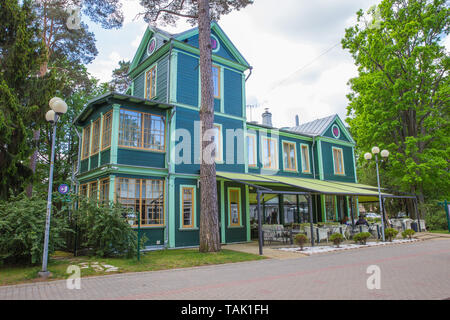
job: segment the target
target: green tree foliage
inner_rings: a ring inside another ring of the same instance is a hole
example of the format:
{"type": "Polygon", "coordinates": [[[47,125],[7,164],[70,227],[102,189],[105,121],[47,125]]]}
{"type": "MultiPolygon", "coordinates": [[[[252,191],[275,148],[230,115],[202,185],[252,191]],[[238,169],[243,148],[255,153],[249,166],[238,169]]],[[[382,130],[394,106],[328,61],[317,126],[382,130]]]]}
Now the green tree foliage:
{"type": "MultiPolygon", "coordinates": [[[[128,223],[125,209],[118,204],[111,206],[97,205],[96,202],[82,199],[79,202],[79,207],[74,214],[77,220],[78,230],[81,234],[82,242],[80,247],[88,248],[93,255],[101,257],[121,256],[134,257],[137,253],[137,234],[128,223]]],[[[147,239],[144,236],[141,240],[141,248],[147,239]]]]}
{"type": "MultiPolygon", "coordinates": [[[[22,194],[7,201],[0,201],[0,264],[6,263],[11,264],[23,263],[28,264],[36,264],[42,261],[44,238],[46,214],[46,200],[42,197],[35,197],[29,198],[22,194]]],[[[63,234],[69,231],[67,228],[67,220],[60,214],[54,210],[52,215],[49,242],[49,253],[52,253],[55,249],[64,247],[64,241],[63,234]]]]}
{"type": "MultiPolygon", "coordinates": [[[[88,83],[82,85],[78,88],[69,96],[65,100],[68,106],[68,111],[58,120],[55,143],[55,149],[59,151],[55,153],[54,172],[54,190],[55,192],[59,184],[73,182],[72,175],[76,170],[79,142],[73,122],[87,102],[97,96],[104,94],[108,89],[107,84],[99,84],[97,80],[90,78],[88,83]]],[[[46,123],[42,126],[40,136],[38,154],[39,161],[37,165],[35,178],[37,182],[35,188],[39,192],[44,192],[48,189],[47,179],[49,172],[51,149],[52,127],[50,123],[46,123]]],[[[88,73],[84,67],[82,71],[88,73]]]]}
{"type": "Polygon", "coordinates": [[[445,209],[437,204],[437,202],[432,203],[424,204],[420,207],[425,213],[425,217],[424,217],[427,230],[448,230],[448,223],[446,215],[445,209]]]}
{"type": "MultiPolygon", "coordinates": [[[[45,49],[43,60],[39,66],[39,77],[45,77],[50,71],[57,76],[57,82],[59,86],[37,104],[38,107],[32,117],[34,121],[28,125],[33,131],[33,141],[34,151],[30,159],[30,167],[34,174],[40,160],[39,155],[41,129],[48,125],[43,118],[48,109],[48,100],[56,95],[65,100],[69,99],[73,93],[79,90],[90,91],[92,82],[83,64],[88,64],[95,58],[98,52],[96,47],[94,34],[88,30],[87,26],[81,19],[81,13],[92,21],[108,29],[121,27],[123,20],[120,0],[42,0],[33,2],[33,11],[36,17],[35,22],[40,30],[37,38],[41,41],[45,49]]],[[[27,187],[27,193],[30,197],[32,191],[32,184],[27,187]]],[[[35,174],[33,182],[38,183],[41,177],[35,174]]]]}
{"type": "Polygon", "coordinates": [[[391,154],[387,163],[382,166],[382,176],[387,178],[386,185],[398,190],[419,194],[419,201],[444,197],[450,194],[450,176],[449,169],[450,149],[449,100],[450,94],[448,72],[450,59],[441,41],[449,32],[449,10],[444,0],[410,0],[406,1],[392,0],[384,0],[376,7],[372,8],[369,13],[374,19],[369,23],[364,23],[365,19],[362,11],[357,12],[358,24],[347,29],[342,44],[344,48],[349,50],[358,68],[359,76],[350,80],[351,92],[348,96],[349,101],[347,121],[358,144],[359,162],[362,167],[365,160],[361,156],[375,145],[389,150],[391,154]]]}
{"type": "Polygon", "coordinates": [[[130,61],[129,61],[121,60],[123,61],[119,61],[119,67],[113,70],[112,75],[112,79],[110,83],[109,82],[109,87],[111,91],[115,91],[121,93],[125,93],[131,82],[131,80],[128,76],[128,70],[130,66],[130,61]]]}
{"type": "Polygon", "coordinates": [[[21,190],[23,184],[31,177],[31,172],[27,166],[26,161],[31,152],[31,147],[29,143],[30,134],[29,129],[34,120],[33,114],[38,108],[38,104],[43,95],[54,87],[54,74],[50,73],[39,79],[36,75],[38,73],[44,49],[37,38],[39,32],[31,7],[31,1],[27,0],[19,3],[19,0],[4,0],[0,4],[0,111],[0,199],[7,199],[11,192],[17,195],[21,190]]]}

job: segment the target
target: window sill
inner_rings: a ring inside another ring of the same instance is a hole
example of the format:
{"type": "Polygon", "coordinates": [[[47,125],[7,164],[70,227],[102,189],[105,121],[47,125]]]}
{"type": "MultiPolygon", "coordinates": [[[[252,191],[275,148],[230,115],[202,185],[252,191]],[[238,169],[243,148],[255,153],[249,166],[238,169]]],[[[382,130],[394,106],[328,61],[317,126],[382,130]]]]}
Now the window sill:
{"type": "Polygon", "coordinates": [[[236,229],[243,228],[245,227],[241,225],[237,226],[238,225],[234,226],[228,225],[229,226],[226,228],[232,229],[236,229]]]}
{"type": "Polygon", "coordinates": [[[284,172],[293,173],[299,173],[299,171],[297,170],[283,169],[284,172]]]}
{"type": "Polygon", "coordinates": [[[193,228],[189,227],[191,228],[179,228],[178,231],[197,231],[200,229],[197,227],[191,227],[193,228]]]}
{"type": "MultiPolygon", "coordinates": [[[[143,229],[143,228],[146,229],[159,229],[167,227],[164,225],[141,225],[140,228],[143,229]]],[[[138,226],[137,225],[133,225],[132,228],[134,229],[138,229],[138,226]]]]}
{"type": "Polygon", "coordinates": [[[167,152],[164,150],[160,151],[158,150],[148,149],[144,149],[135,147],[119,146],[118,147],[119,149],[132,150],[155,153],[165,154],[167,152]]]}
{"type": "Polygon", "coordinates": [[[275,168],[270,168],[262,167],[261,170],[273,171],[276,172],[281,171],[279,169],[275,168]]]}

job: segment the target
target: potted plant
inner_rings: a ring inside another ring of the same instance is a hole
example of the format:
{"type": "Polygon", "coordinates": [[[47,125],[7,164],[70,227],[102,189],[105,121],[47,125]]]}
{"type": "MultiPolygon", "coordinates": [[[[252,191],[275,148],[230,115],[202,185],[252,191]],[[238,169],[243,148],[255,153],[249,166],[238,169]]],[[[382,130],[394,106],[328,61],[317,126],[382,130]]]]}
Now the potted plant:
{"type": "Polygon", "coordinates": [[[361,232],[355,235],[354,234],[353,240],[357,243],[364,245],[366,245],[366,243],[367,239],[372,235],[368,232],[361,232]]]}
{"type": "Polygon", "coordinates": [[[386,228],[385,231],[385,236],[388,237],[389,242],[392,242],[392,239],[396,237],[398,233],[398,230],[397,230],[393,228],[386,228]]]}
{"type": "Polygon", "coordinates": [[[302,251],[304,245],[308,240],[307,236],[304,234],[297,234],[295,237],[295,243],[299,245],[300,247],[300,251],[302,251]]]}
{"type": "Polygon", "coordinates": [[[340,233],[335,233],[331,235],[329,239],[335,244],[338,249],[339,247],[339,245],[343,242],[343,238],[344,239],[342,234],[340,233]]]}
{"type": "Polygon", "coordinates": [[[415,234],[415,231],[411,229],[408,229],[402,232],[403,239],[408,238],[411,240],[413,235],[415,234]]]}

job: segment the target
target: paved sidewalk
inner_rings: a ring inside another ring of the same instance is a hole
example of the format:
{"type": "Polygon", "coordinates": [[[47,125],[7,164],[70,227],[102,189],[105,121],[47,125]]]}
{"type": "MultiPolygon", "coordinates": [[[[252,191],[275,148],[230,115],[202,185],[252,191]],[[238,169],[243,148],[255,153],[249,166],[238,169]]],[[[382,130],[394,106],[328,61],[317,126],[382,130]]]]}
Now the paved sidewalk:
{"type": "MultiPolygon", "coordinates": [[[[263,246],[263,256],[273,259],[291,259],[303,257],[307,256],[300,253],[289,252],[276,249],[276,246],[263,246]]],[[[258,242],[254,241],[249,243],[235,244],[223,245],[222,248],[237,251],[255,254],[259,255],[259,246],[258,242]]],[[[290,245],[281,245],[277,247],[290,247],[290,245]]]]}
{"type": "Polygon", "coordinates": [[[191,300],[226,299],[347,299],[443,299],[450,298],[450,239],[443,239],[415,242],[417,243],[359,249],[294,259],[269,259],[247,262],[183,269],[81,278],[81,290],[70,290],[66,288],[66,281],[57,281],[0,287],[0,299],[164,299],[187,299],[191,300]],[[381,290],[371,290],[367,289],[367,268],[372,265],[380,266],[381,274],[381,290]]]}

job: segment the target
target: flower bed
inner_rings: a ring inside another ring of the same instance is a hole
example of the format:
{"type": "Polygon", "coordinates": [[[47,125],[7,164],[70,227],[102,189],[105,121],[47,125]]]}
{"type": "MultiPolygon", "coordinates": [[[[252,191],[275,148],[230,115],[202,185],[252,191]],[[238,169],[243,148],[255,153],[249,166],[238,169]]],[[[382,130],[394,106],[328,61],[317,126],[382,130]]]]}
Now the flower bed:
{"type": "Polygon", "coordinates": [[[417,239],[405,239],[403,240],[394,240],[391,242],[369,242],[365,245],[357,244],[341,244],[339,248],[332,246],[321,246],[323,245],[318,246],[310,247],[312,246],[304,247],[302,251],[299,247],[281,248],[277,248],[279,250],[302,253],[303,254],[310,255],[320,253],[339,251],[353,249],[364,248],[369,247],[386,245],[393,244],[408,243],[418,241],[417,239]]]}

